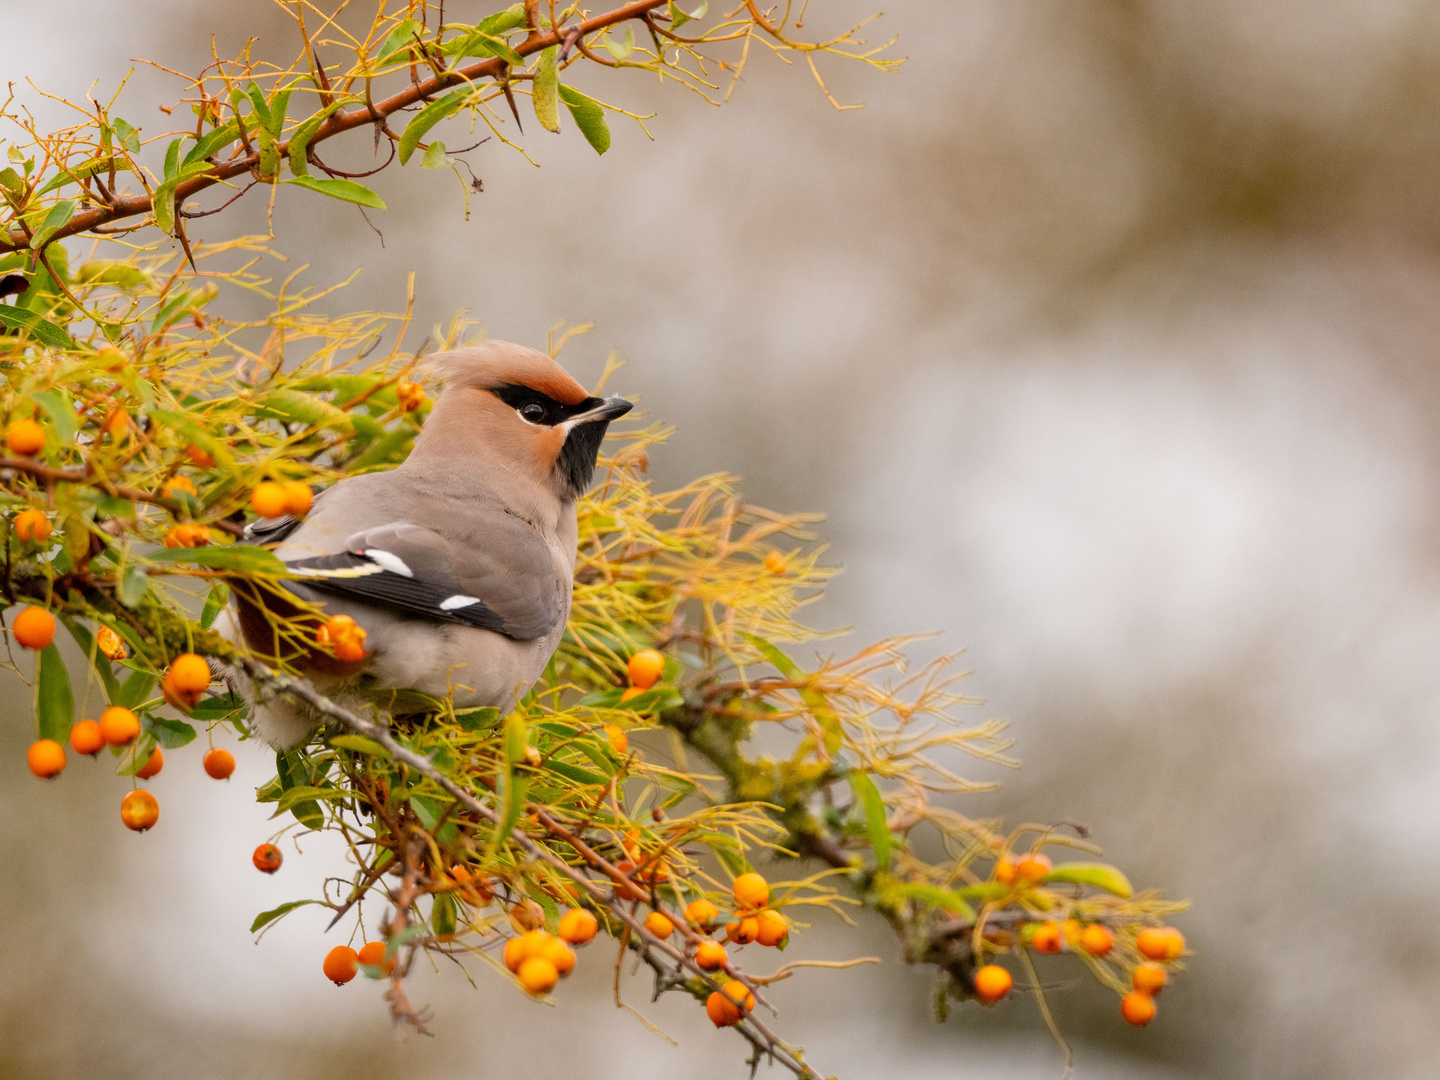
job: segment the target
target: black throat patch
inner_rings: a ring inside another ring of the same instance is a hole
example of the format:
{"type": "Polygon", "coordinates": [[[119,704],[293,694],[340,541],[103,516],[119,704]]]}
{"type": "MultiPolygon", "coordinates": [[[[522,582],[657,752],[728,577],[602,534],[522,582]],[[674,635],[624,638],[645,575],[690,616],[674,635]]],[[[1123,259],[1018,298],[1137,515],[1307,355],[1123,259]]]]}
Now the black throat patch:
{"type": "Polygon", "coordinates": [[[609,424],[608,419],[597,419],[578,425],[570,431],[555,466],[555,471],[562,486],[562,494],[572,500],[578,498],[590,485],[595,468],[599,450],[609,424]]]}

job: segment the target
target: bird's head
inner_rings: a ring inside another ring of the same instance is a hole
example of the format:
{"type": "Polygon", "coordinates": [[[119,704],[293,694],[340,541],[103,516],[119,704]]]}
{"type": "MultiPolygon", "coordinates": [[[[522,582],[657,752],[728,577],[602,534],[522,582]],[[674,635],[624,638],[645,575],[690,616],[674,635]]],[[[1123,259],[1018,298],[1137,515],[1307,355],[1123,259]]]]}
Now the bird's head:
{"type": "Polygon", "coordinates": [[[632,403],[620,397],[595,398],[547,354],[520,345],[491,340],[476,345],[427,357],[427,368],[445,384],[411,456],[420,463],[450,459],[459,467],[485,460],[534,481],[564,503],[575,500],[590,484],[600,446],[609,422],[631,410],[632,403]]]}

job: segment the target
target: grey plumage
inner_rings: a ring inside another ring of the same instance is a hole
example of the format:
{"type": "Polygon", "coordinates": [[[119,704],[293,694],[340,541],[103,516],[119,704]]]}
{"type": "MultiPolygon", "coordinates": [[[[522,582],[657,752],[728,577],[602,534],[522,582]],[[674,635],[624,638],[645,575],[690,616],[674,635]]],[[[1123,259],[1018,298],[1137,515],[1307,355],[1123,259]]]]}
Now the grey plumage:
{"type": "MultiPolygon", "coordinates": [[[[604,426],[631,406],[622,399],[593,399],[549,357],[519,345],[490,342],[431,358],[446,383],[408,460],[392,471],[347,478],[321,494],[304,522],[262,522],[254,534],[298,573],[286,587],[331,615],[348,614],[367,631],[365,661],[358,671],[307,672],[325,692],[344,699],[385,701],[390,691],[409,689],[440,698],[453,694],[456,705],[510,707],[540,675],[559,642],[569,612],[577,537],[574,500],[588,481],[604,426]]],[[[279,700],[255,704],[252,721],[259,735],[277,748],[296,744],[317,725],[319,717],[279,700]]],[[[257,648],[254,618],[242,605],[229,611],[224,633],[257,648]]]]}

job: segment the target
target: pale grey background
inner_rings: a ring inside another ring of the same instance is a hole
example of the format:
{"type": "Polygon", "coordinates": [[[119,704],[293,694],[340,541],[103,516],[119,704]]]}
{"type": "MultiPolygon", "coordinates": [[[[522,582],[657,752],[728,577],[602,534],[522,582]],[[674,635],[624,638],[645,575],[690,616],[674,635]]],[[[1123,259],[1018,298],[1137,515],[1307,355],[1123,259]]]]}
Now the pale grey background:
{"type": "MultiPolygon", "coordinates": [[[[422,326],[470,307],[495,335],[538,344],[556,319],[600,323],[566,358],[587,379],[612,346],[632,361],[612,384],[681,431],[653,460],[661,483],[717,469],[745,473],[751,498],[782,509],[824,509],[841,577],[815,618],[863,636],[939,629],[942,649],[966,648],[984,715],[1010,716],[1026,767],[969,812],[1086,820],[1135,879],[1195,900],[1182,924],[1200,955],[1147,1031],[1124,1030],[1111,995],[1083,981],[1058,1003],[1084,1078],[1429,1078],[1440,1058],[1435,656],[1440,649],[1435,362],[1440,9],[1414,0],[913,1],[882,22],[912,60],[891,78],[828,65],[838,95],[868,108],[834,113],[806,74],[762,58],[721,111],[642,79],[601,93],[659,113],[652,143],[625,123],[602,160],[573,133],[531,140],[540,170],[492,145],[470,156],[487,184],[467,225],[446,175],[412,170],[376,178],[393,209],[375,216],[385,248],[352,210],[302,195],[280,203],[275,227],[318,284],[365,269],[331,309],[399,306],[414,268],[422,326]]],[[[23,772],[28,723],[15,682],[0,753],[1,861],[9,976],[0,985],[0,1078],[188,1077],[741,1077],[741,1048],[675,1000],[648,1009],[683,1045],[672,1050],[608,1004],[608,961],[589,954],[549,1011],[477,972],[478,992],[451,970],[416,979],[415,997],[434,1006],[437,1039],[394,1042],[375,986],[329,987],[318,975],[321,917],[303,911],[256,947],[245,932],[253,912],[310,892],[335,859],[316,843],[271,880],[249,869],[247,853],[269,828],[247,793],[270,766],[247,747],[229,788],[212,784],[183,752],[154,783],[167,809],[155,833],[133,838],[115,820],[121,783],[82,762],[48,786],[23,772]]],[[[885,933],[872,925],[861,936],[802,936],[808,954],[886,956],[885,967],[795,979],[778,994],[783,1020],[822,1070],[852,1077],[1058,1078],[1061,1062],[1028,1002],[931,1024],[926,976],[898,963],[885,933]]],[[[95,78],[106,94],[135,56],[197,68],[213,31],[232,52],[245,25],[277,56],[295,48],[288,21],[263,0],[54,0],[43,7],[0,0],[8,78],[79,96],[95,78]]],[[[174,84],[141,70],[121,114],[160,131],[174,84]]],[[[811,25],[824,28],[869,4],[812,2],[811,25]]],[[[492,5],[451,3],[452,18],[476,18],[492,5]]]]}

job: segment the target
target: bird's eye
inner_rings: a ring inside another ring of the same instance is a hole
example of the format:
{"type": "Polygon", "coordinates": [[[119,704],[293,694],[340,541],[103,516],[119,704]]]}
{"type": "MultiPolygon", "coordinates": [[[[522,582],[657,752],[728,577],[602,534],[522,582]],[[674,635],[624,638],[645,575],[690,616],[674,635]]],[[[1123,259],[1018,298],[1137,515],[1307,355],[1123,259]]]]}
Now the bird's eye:
{"type": "Polygon", "coordinates": [[[546,417],[546,410],[544,406],[535,402],[531,402],[526,404],[519,409],[519,415],[528,422],[535,424],[542,423],[546,417]]]}

